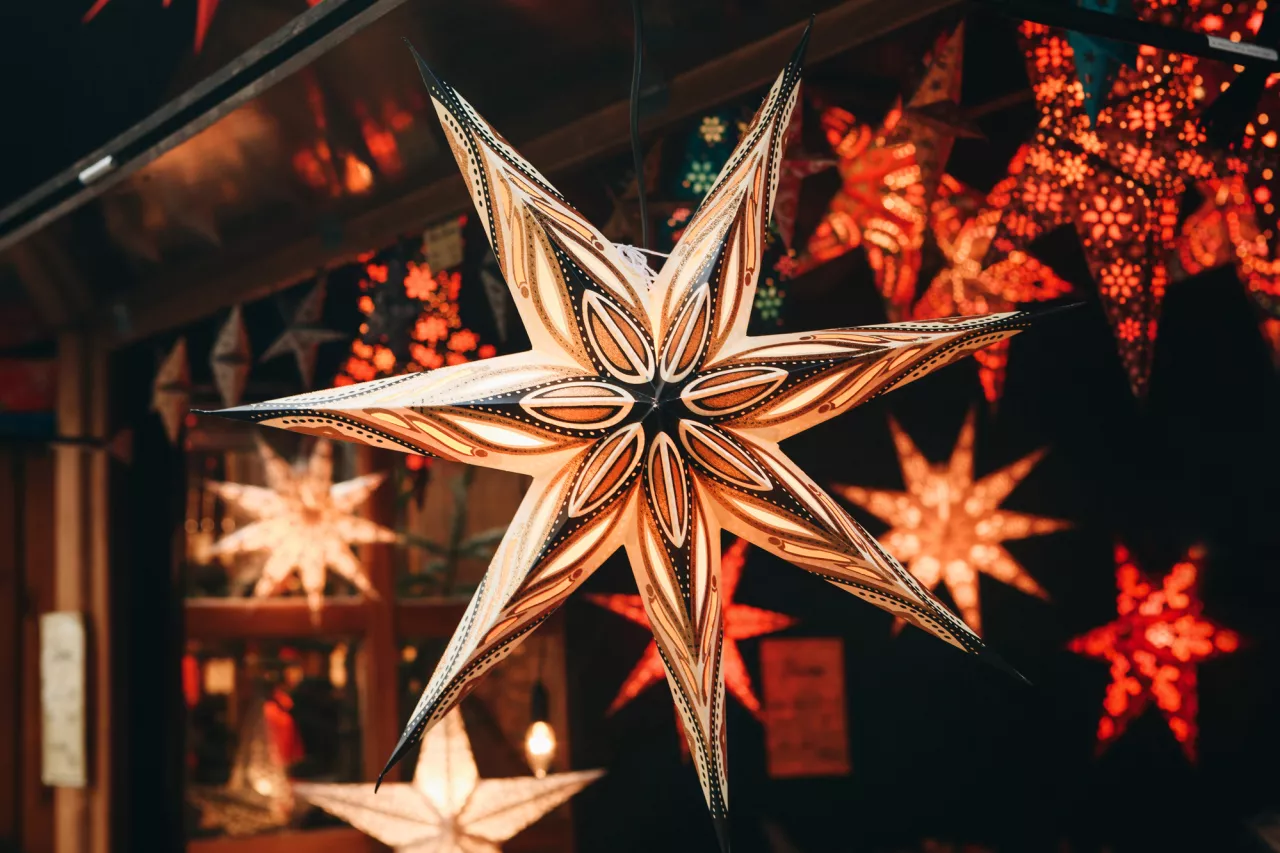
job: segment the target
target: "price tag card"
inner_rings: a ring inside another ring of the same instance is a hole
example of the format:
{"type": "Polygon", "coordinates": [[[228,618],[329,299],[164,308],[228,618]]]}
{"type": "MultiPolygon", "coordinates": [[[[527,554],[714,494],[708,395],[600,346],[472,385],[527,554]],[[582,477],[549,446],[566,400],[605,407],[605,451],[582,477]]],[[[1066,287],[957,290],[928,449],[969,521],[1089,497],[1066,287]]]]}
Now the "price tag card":
{"type": "Polygon", "coordinates": [[[842,640],[834,638],[774,638],[760,641],[760,654],[765,705],[768,774],[774,778],[787,778],[847,775],[850,771],[848,751],[842,640]]]}
{"type": "Polygon", "coordinates": [[[83,616],[80,612],[51,612],[40,616],[40,665],[42,721],[42,780],[47,786],[81,788],[87,785],[86,748],[86,637],[83,616]]]}

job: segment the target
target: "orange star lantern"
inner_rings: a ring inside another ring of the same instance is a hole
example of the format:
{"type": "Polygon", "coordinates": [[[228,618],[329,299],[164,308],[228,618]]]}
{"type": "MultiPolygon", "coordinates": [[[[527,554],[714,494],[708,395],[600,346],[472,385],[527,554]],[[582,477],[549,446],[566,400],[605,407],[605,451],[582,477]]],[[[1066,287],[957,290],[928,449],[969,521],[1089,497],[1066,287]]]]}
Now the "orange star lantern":
{"type": "Polygon", "coordinates": [[[1032,87],[1041,116],[1034,140],[1009,166],[1015,182],[992,248],[1002,253],[1024,248],[1031,240],[1060,225],[1074,222],[1134,394],[1146,394],[1161,304],[1168,281],[1168,255],[1175,247],[1179,200],[1188,181],[1205,178],[1212,169],[1200,151],[1205,136],[1191,115],[1196,104],[1189,87],[1196,59],[1160,53],[1149,47],[1140,48],[1135,66],[1122,69],[1094,126],[1085,112],[1083,88],[1077,80],[1072,48],[1063,35],[1042,25],[1024,21],[1020,28],[1032,87]]]}
{"type": "MultiPolygon", "coordinates": [[[[906,493],[836,485],[835,492],[893,525],[882,539],[886,547],[930,590],[944,583],[966,623],[976,632],[981,633],[978,575],[983,572],[1028,594],[1047,600],[1047,593],[1000,543],[1068,528],[1067,522],[998,509],[1000,504],[1034,468],[1045,451],[1036,452],[975,482],[973,476],[974,412],[968,414],[949,462],[933,466],[893,419],[890,424],[907,489],[906,493]]],[[[895,631],[901,629],[903,622],[895,619],[895,631]]]]}
{"type": "MultiPolygon", "coordinates": [[[[762,710],[736,642],[787,629],[796,621],[786,615],[734,602],[733,598],[741,575],[748,543],[738,538],[722,555],[720,589],[725,605],[723,617],[724,644],[723,661],[726,688],[735,697],[757,718],[761,717],[762,710]]],[[[608,709],[608,713],[614,713],[651,685],[665,680],[666,676],[657,643],[651,641],[608,709]]],[[[592,602],[647,628],[651,627],[641,596],[623,594],[597,595],[587,596],[592,602]]]]}
{"type": "Polygon", "coordinates": [[[825,109],[820,120],[837,157],[842,184],[795,267],[796,275],[864,245],[890,320],[905,319],[914,300],[930,199],[958,132],[946,118],[959,101],[963,55],[963,27],[959,27],[941,46],[924,79],[905,107],[896,104],[877,131],[856,123],[851,113],[836,107],[825,109]]]}
{"type": "MultiPolygon", "coordinates": [[[[997,206],[1014,188],[1017,180],[1007,178],[993,189],[985,207],[973,213],[975,194],[949,175],[942,175],[938,197],[931,208],[935,242],[948,263],[936,275],[911,313],[915,320],[935,319],[956,314],[982,314],[1006,311],[1021,303],[1047,301],[1070,293],[1071,285],[1056,275],[1051,268],[1019,250],[1010,251],[1002,260],[988,262],[989,249],[1002,213],[997,206]]],[[[1009,341],[1001,341],[974,353],[985,398],[993,406],[1002,394],[1009,353],[1009,341]]]]}
{"type": "Polygon", "coordinates": [[[1217,655],[1234,652],[1240,644],[1237,634],[1203,618],[1197,587],[1205,553],[1197,545],[1157,584],[1146,579],[1123,545],[1116,545],[1118,619],[1071,641],[1069,650],[1109,662],[1112,680],[1104,696],[1102,717],[1098,726],[1098,751],[1102,753],[1153,700],[1189,759],[1195,761],[1197,734],[1197,667],[1200,662],[1217,655]]]}

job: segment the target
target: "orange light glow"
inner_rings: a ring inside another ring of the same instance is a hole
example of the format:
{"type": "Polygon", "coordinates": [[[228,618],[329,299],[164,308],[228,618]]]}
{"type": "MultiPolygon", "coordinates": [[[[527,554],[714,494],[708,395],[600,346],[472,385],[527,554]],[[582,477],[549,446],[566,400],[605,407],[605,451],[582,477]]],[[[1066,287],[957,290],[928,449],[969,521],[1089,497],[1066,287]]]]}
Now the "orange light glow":
{"type": "Polygon", "coordinates": [[[1201,617],[1203,605],[1196,593],[1204,555],[1202,548],[1194,548],[1158,583],[1151,582],[1140,571],[1126,547],[1118,544],[1115,550],[1117,587],[1117,619],[1069,642],[1070,651],[1109,662],[1112,680],[1103,697],[1103,714],[1098,727],[1098,752],[1124,733],[1125,729],[1153,700],[1190,761],[1196,759],[1198,693],[1197,688],[1197,664],[1217,655],[1233,653],[1239,646],[1238,634],[1201,617]]]}
{"type": "Polygon", "coordinates": [[[956,134],[928,116],[930,109],[959,102],[961,80],[963,32],[960,27],[941,47],[918,89],[906,105],[896,104],[876,131],[858,124],[850,112],[834,107],[824,110],[820,122],[837,158],[842,185],[829,204],[827,213],[792,268],[797,275],[840,256],[863,244],[890,320],[906,319],[915,297],[930,196],[949,155],[956,134]]]}

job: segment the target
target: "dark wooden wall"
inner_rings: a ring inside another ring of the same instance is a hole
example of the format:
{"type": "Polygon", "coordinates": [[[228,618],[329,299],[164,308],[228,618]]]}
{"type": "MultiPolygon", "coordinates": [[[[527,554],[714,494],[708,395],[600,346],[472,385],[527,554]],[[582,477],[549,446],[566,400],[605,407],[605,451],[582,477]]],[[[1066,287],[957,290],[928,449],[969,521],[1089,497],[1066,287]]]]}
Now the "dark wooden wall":
{"type": "Polygon", "coordinates": [[[38,614],[52,609],[53,509],[53,460],[48,452],[0,448],[0,852],[44,853],[52,849],[52,792],[40,783],[40,717],[38,641],[38,614]]]}

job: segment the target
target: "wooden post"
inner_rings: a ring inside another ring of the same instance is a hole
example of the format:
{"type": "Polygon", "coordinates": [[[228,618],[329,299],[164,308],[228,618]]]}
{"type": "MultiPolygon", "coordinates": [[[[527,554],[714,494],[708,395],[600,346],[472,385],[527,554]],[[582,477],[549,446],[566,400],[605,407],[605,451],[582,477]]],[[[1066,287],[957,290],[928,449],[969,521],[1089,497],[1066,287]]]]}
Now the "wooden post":
{"type": "MultiPolygon", "coordinates": [[[[363,730],[362,758],[366,780],[375,780],[395,747],[400,727],[398,666],[399,655],[394,622],[396,592],[394,582],[391,544],[362,545],[360,556],[379,599],[366,601],[365,608],[367,627],[359,652],[361,663],[360,701],[363,730]]],[[[393,479],[389,477],[363,509],[367,517],[387,527],[395,526],[395,496],[393,479]]],[[[357,449],[357,466],[359,475],[389,471],[394,464],[402,464],[402,454],[360,445],[357,449]]]]}
{"type": "MultiPolygon", "coordinates": [[[[107,568],[107,455],[64,444],[56,449],[54,479],[54,609],[83,612],[89,629],[87,733],[89,784],[83,789],[57,788],[54,798],[54,853],[109,853],[111,846],[110,804],[111,790],[111,711],[110,622],[107,568]]],[[[70,436],[103,436],[106,431],[106,353],[91,337],[80,333],[65,333],[58,338],[58,396],[57,427],[59,434],[70,436]]]]}

